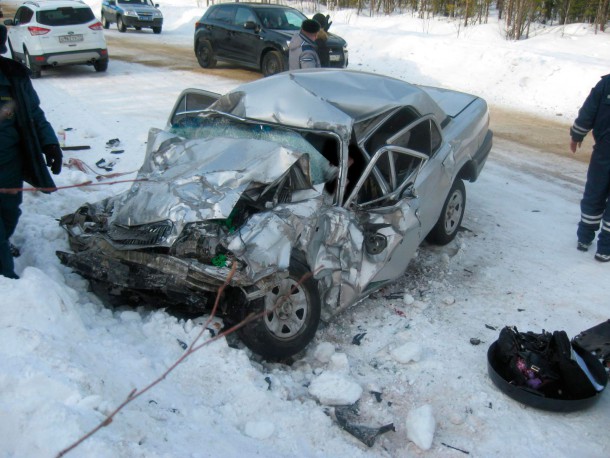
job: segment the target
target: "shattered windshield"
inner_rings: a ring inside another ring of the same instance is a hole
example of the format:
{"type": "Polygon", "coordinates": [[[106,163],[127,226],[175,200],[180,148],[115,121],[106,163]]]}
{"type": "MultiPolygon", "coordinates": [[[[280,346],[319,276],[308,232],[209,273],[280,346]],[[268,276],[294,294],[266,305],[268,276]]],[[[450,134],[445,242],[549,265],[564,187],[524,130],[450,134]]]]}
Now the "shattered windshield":
{"type": "Polygon", "coordinates": [[[319,151],[301,136],[298,132],[280,127],[263,124],[242,122],[219,116],[199,116],[184,118],[169,131],[187,139],[207,138],[225,138],[262,140],[278,144],[288,149],[302,153],[308,154],[309,158],[312,180],[314,185],[324,183],[336,176],[337,170],[319,151]]]}

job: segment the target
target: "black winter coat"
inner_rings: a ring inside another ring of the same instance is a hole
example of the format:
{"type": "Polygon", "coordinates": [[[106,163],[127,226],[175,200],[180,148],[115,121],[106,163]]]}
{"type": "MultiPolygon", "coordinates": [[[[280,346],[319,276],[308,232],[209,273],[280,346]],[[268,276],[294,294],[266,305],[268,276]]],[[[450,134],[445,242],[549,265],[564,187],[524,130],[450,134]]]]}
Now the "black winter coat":
{"type": "MultiPolygon", "coordinates": [[[[20,150],[23,160],[23,180],[37,188],[55,188],[55,184],[47,167],[42,149],[42,145],[58,144],[58,140],[52,127],[46,119],[44,112],[40,107],[40,101],[37,94],[32,85],[27,68],[18,62],[0,56],[0,70],[10,82],[12,94],[16,104],[17,127],[20,135],[20,150]]],[[[47,189],[43,192],[51,192],[47,189]]]]}

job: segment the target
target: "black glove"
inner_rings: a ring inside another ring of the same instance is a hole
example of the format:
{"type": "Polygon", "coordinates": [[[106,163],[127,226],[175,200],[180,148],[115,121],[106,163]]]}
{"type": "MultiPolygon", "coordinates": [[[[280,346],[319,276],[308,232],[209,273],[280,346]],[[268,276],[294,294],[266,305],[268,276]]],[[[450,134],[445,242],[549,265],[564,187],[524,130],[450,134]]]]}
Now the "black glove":
{"type": "Polygon", "coordinates": [[[327,33],[332,23],[332,21],[330,21],[330,15],[326,15],[326,27],[325,25],[324,29],[327,33]]]}
{"type": "Polygon", "coordinates": [[[61,172],[62,164],[62,159],[63,155],[60,146],[57,144],[49,144],[42,147],[44,154],[46,158],[46,164],[51,170],[53,174],[57,175],[61,172]]]}

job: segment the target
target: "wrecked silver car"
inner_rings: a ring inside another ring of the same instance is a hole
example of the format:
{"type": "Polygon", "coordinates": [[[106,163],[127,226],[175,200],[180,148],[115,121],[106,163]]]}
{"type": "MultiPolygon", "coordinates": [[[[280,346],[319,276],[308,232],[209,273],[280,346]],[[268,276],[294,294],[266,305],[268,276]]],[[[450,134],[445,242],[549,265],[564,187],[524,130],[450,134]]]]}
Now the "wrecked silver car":
{"type": "Polygon", "coordinates": [[[123,194],[82,207],[59,222],[67,230],[72,253],[57,252],[61,262],[91,281],[94,290],[107,298],[176,307],[191,312],[208,311],[235,263],[237,268],[222,296],[221,312],[227,323],[235,323],[252,313],[267,313],[237,331],[243,342],[256,353],[269,358],[287,357],[301,351],[314,337],[318,324],[402,275],[423,239],[444,245],[454,239],[463,217],[466,199],[464,180],[476,181],[492,146],[487,103],[476,96],[442,89],[417,86],[393,78],[346,70],[317,69],[284,73],[243,85],[224,95],[189,88],[180,95],[165,129],[150,129],[145,160],[132,187],[123,194]]]}

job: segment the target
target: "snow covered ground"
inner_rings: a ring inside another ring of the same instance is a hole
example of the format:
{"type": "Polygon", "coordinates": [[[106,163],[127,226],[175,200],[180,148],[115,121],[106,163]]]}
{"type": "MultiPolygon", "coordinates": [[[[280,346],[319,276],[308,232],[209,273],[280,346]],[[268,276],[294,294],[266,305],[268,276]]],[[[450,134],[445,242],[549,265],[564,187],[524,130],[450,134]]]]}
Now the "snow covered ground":
{"type": "MultiPolygon", "coordinates": [[[[607,393],[589,410],[567,414],[548,413],[520,405],[497,390],[487,375],[486,351],[504,325],[515,325],[522,330],[566,330],[570,337],[608,318],[607,265],[593,261],[593,252],[583,253],[575,250],[575,232],[587,164],[498,140],[478,182],[467,185],[468,201],[463,230],[454,243],[442,248],[423,245],[404,278],[326,324],[302,357],[289,366],[260,361],[231,339],[214,342],[189,358],[157,386],[127,406],[114,421],[67,455],[83,457],[182,457],[240,456],[296,457],[459,457],[464,456],[607,457],[610,399],[607,393]],[[360,422],[370,427],[393,423],[396,430],[384,433],[370,449],[336,425],[334,403],[343,398],[352,400],[359,392],[360,422]]],[[[104,184],[135,175],[97,181],[97,160],[114,161],[113,172],[135,172],[142,161],[149,127],[163,127],[177,95],[186,87],[196,86],[223,93],[238,82],[194,73],[167,70],[112,61],[106,75],[83,66],[50,71],[34,82],[49,120],[57,130],[67,130],[67,145],[90,144],[91,150],[65,152],[65,162],[79,160],[92,168],[85,172],[67,165],[56,181],[59,187],[92,181],[99,186],[69,188],[50,195],[25,192],[22,217],[13,240],[23,254],[15,260],[20,280],[0,279],[0,457],[52,457],[97,425],[135,389],[142,389],[166,370],[199,332],[199,323],[181,321],[161,311],[108,309],[89,291],[85,281],[59,264],[54,251],[68,249],[66,237],[55,220],[87,201],[93,202],[128,188],[128,183],[104,184]],[[120,138],[120,147],[106,149],[107,140],[120,138]]],[[[585,24],[545,28],[529,41],[505,42],[498,21],[465,29],[444,20],[417,21],[410,15],[370,18],[345,11],[334,15],[332,30],[349,41],[350,67],[480,94],[492,104],[555,118],[560,114],[568,125],[598,77],[610,71],[610,42],[607,34],[594,34],[585,24]]],[[[192,44],[193,23],[204,11],[192,0],[161,1],[166,22],[162,34],[128,32],[136,40],[192,44]]],[[[100,2],[88,2],[98,11],[100,2]]]]}

